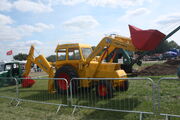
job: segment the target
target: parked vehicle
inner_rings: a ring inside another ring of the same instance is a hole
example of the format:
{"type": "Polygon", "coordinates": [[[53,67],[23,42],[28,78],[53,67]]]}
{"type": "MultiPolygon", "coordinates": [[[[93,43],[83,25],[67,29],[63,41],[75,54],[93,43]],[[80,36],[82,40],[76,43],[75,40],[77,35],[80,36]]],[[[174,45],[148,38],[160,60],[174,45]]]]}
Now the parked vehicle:
{"type": "Polygon", "coordinates": [[[4,66],[3,70],[4,71],[0,72],[0,77],[5,78],[8,78],[6,79],[2,79],[0,78],[0,86],[5,86],[3,85],[7,86],[10,85],[14,85],[16,84],[15,80],[11,79],[12,78],[21,78],[24,71],[24,67],[22,67],[26,64],[23,62],[7,62],[9,63],[5,63],[4,66]]]}

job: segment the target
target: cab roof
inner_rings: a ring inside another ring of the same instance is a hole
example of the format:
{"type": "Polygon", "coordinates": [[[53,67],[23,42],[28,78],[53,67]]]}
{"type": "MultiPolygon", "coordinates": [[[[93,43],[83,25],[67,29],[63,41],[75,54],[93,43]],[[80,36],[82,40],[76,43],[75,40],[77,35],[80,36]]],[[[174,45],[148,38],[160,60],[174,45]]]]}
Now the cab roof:
{"type": "Polygon", "coordinates": [[[91,46],[87,44],[73,43],[69,43],[71,44],[58,44],[55,51],[56,53],[59,49],[68,48],[91,48],[91,46]]]}

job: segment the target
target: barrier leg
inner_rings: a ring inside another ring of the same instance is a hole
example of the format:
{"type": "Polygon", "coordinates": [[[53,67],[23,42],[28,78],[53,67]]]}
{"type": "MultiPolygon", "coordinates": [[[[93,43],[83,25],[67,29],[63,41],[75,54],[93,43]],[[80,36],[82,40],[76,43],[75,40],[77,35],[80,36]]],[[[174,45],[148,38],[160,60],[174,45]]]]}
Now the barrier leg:
{"type": "Polygon", "coordinates": [[[59,105],[57,109],[56,114],[60,111],[62,105],[59,105]]]}

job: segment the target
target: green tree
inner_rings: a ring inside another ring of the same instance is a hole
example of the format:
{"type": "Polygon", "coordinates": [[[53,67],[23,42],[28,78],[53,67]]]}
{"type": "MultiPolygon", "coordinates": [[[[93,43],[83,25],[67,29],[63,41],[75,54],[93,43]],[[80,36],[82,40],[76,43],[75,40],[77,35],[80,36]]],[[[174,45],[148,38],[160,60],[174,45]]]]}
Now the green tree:
{"type": "Polygon", "coordinates": [[[172,40],[172,41],[169,42],[169,46],[172,50],[172,48],[180,49],[180,47],[176,42],[172,40]]]}
{"type": "Polygon", "coordinates": [[[150,54],[161,53],[163,53],[171,49],[168,41],[166,40],[164,41],[162,41],[156,49],[150,52],[150,54]]]}
{"type": "Polygon", "coordinates": [[[152,50],[153,55],[155,53],[163,53],[170,50],[174,48],[179,49],[180,49],[180,46],[174,41],[170,41],[169,43],[166,39],[165,41],[162,41],[158,47],[153,51],[152,50]]]}
{"type": "Polygon", "coordinates": [[[56,60],[56,55],[51,55],[46,58],[49,62],[55,62],[56,60]]]}
{"type": "Polygon", "coordinates": [[[29,55],[22,53],[20,53],[18,54],[14,56],[13,55],[14,60],[19,60],[20,61],[27,60],[27,56],[29,55]]]}

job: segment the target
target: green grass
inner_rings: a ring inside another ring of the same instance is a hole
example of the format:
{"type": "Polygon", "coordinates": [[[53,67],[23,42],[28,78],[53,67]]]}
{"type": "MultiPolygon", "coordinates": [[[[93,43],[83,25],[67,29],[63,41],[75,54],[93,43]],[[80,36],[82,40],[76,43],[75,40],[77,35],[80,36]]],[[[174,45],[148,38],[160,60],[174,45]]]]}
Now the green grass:
{"type": "MultiPolygon", "coordinates": [[[[56,111],[59,106],[41,104],[26,102],[21,102],[19,106],[17,107],[9,104],[11,100],[2,98],[0,98],[0,120],[19,120],[23,119],[30,120],[139,120],[139,114],[131,113],[127,113],[106,111],[90,109],[83,108],[77,109],[74,115],[71,115],[72,111],[73,111],[73,107],[62,107],[60,111],[56,115],[56,111]]],[[[142,81],[130,81],[130,85],[128,91],[124,92],[120,92],[118,91],[114,93],[114,97],[110,99],[101,99],[96,96],[95,89],[93,89],[87,93],[83,93],[81,90],[81,95],[73,95],[73,104],[80,105],[87,105],[91,107],[95,107],[95,106],[103,108],[119,109],[123,110],[153,112],[152,103],[152,85],[150,82],[142,81]]],[[[180,81],[170,80],[165,80],[167,81],[162,81],[160,94],[161,96],[161,113],[175,114],[180,115],[180,102],[179,104],[180,98],[180,81]]],[[[25,99],[48,102],[53,103],[68,104],[67,97],[66,95],[54,94],[50,94],[47,90],[48,84],[48,80],[37,80],[35,85],[31,88],[19,88],[19,94],[20,98],[25,99]]],[[[6,87],[0,88],[0,96],[4,96],[15,97],[16,95],[15,93],[16,89],[15,85],[14,86],[6,87]]],[[[165,116],[144,115],[144,120],[164,120],[165,116]]],[[[156,84],[160,78],[165,77],[176,77],[173,75],[166,76],[145,76],[152,78],[156,84]]],[[[162,62],[156,63],[144,63],[142,67],[135,66],[135,68],[140,69],[143,67],[149,66],[155,64],[161,64],[162,62]]],[[[171,120],[179,120],[179,118],[171,118],[171,120]]],[[[15,104],[15,102],[12,103],[15,104]]]]}
{"type": "MultiPolygon", "coordinates": [[[[0,115],[2,120],[13,120],[13,119],[17,120],[21,119],[34,120],[76,120],[107,120],[111,119],[116,120],[116,119],[121,120],[134,120],[139,119],[139,114],[132,113],[128,113],[105,111],[86,109],[84,108],[79,110],[79,109],[76,110],[75,115],[72,116],[73,107],[63,107],[58,114],[55,114],[56,110],[58,106],[40,104],[27,102],[21,102],[19,107],[9,105],[10,100],[0,98],[0,115]]],[[[130,86],[127,92],[115,92],[113,98],[109,99],[101,99],[95,96],[95,90],[93,89],[87,94],[83,93],[80,95],[73,95],[73,104],[83,105],[87,105],[93,107],[97,106],[103,108],[107,108],[127,110],[134,111],[142,111],[151,112],[153,111],[152,106],[152,85],[150,82],[142,81],[130,81],[130,86]]],[[[161,106],[161,112],[163,113],[176,114],[180,115],[180,103],[179,105],[180,97],[180,87],[179,89],[180,81],[163,81],[161,85],[161,101],[162,99],[161,106]]],[[[51,94],[47,92],[47,80],[37,80],[36,84],[31,88],[19,88],[19,92],[20,92],[19,96],[23,99],[27,99],[39,101],[67,104],[67,100],[66,95],[55,94],[51,94]]],[[[7,87],[0,88],[0,96],[4,95],[5,96],[15,96],[15,86],[7,87]]],[[[154,115],[145,115],[145,120],[152,120],[156,119],[154,115]]],[[[154,76],[151,78],[155,79],[156,84],[159,76],[154,76]]],[[[159,117],[158,115],[157,120],[160,120],[166,117],[159,117]]],[[[174,118],[171,120],[178,120],[178,118],[174,118]]],[[[163,77],[165,76],[160,76],[163,77]]]]}

